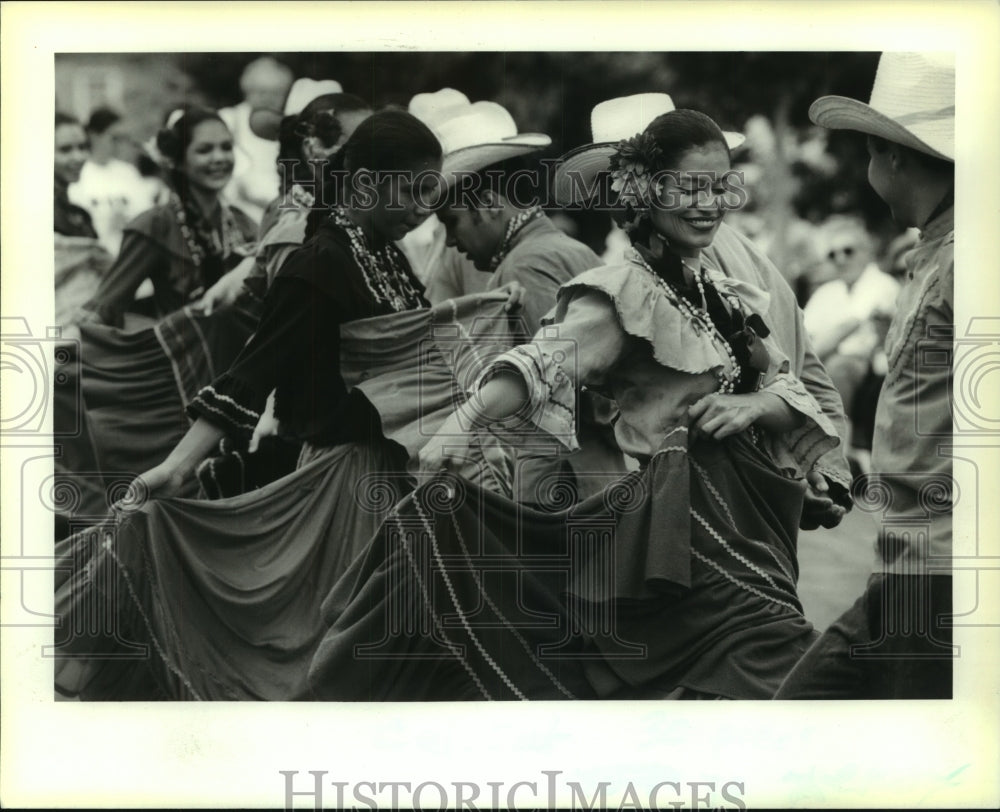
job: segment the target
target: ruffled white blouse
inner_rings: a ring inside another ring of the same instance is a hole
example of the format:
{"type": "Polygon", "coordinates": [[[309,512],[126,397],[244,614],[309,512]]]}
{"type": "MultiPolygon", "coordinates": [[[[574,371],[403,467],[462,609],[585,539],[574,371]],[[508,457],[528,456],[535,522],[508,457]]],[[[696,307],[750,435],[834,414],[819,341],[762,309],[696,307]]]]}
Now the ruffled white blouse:
{"type": "MultiPolygon", "coordinates": [[[[614,399],[619,412],[614,431],[621,450],[645,464],[678,429],[689,426],[688,408],[702,397],[719,389],[718,372],[733,373],[732,360],[724,339],[678,307],[633,250],[621,262],[587,271],[560,288],[552,325],[541,328],[532,341],[500,355],[478,378],[474,389],[503,370],[513,370],[525,379],[530,399],[522,411],[492,429],[509,441],[538,440],[539,432],[554,439],[565,453],[576,450],[577,394],[579,387],[593,388],[614,399]]],[[[796,430],[776,435],[760,432],[760,444],[778,466],[793,476],[803,476],[820,456],[840,443],[834,427],[801,382],[789,372],[789,361],[771,337],[763,339],[771,360],[760,389],[777,395],[805,418],[796,430]]],[[[744,310],[761,315],[768,313],[769,294],[754,285],[727,277],[706,262],[705,272],[724,300],[735,296],[744,310]]]]}

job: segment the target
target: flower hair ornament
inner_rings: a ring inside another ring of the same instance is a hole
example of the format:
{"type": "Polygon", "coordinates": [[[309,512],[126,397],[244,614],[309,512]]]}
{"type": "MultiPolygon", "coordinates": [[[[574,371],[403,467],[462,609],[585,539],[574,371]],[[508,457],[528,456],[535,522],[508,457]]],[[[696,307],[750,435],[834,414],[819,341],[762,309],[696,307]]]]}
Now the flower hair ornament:
{"type": "Polygon", "coordinates": [[[330,108],[315,113],[311,121],[303,121],[300,116],[295,128],[295,134],[302,139],[315,138],[319,140],[324,151],[329,152],[332,146],[337,144],[343,133],[343,128],[337,116],[337,110],[330,108]]]}
{"type": "Polygon", "coordinates": [[[646,213],[650,207],[655,190],[651,188],[653,177],[660,168],[662,153],[653,136],[648,133],[639,133],[631,138],[621,141],[616,145],[615,152],[610,158],[611,190],[619,194],[619,199],[628,213],[628,223],[635,225],[639,215],[646,213]]]}

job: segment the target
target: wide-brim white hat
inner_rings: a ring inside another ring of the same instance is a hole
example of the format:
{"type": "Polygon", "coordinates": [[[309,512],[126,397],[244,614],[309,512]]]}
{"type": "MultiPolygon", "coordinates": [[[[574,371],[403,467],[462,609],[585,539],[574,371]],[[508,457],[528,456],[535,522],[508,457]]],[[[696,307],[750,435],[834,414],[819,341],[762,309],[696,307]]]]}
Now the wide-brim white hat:
{"type": "Polygon", "coordinates": [[[256,135],[267,140],[277,140],[280,130],[280,124],[283,117],[300,113],[310,102],[323,95],[343,93],[343,88],[338,81],[331,79],[316,80],[309,78],[300,78],[295,81],[286,98],[283,111],[278,111],[266,108],[257,108],[250,112],[249,123],[250,129],[256,135]]]}
{"type": "MultiPolygon", "coordinates": [[[[619,142],[643,132],[650,123],[659,116],[676,109],[671,97],[664,93],[644,93],[604,101],[594,107],[591,116],[592,143],[571,150],[562,156],[554,176],[554,199],[562,205],[583,202],[583,189],[591,189],[598,174],[609,170],[611,158],[619,142]]],[[[739,133],[723,131],[729,149],[735,149],[744,143],[745,137],[739,133]]]]}
{"type": "Polygon", "coordinates": [[[881,56],[868,104],[841,96],[823,96],[810,106],[809,115],[813,122],[826,128],[851,130],[879,137],[939,158],[954,162],[955,75],[954,53],[922,53],[886,52],[881,56]]]}
{"type": "Polygon", "coordinates": [[[519,133],[511,115],[502,105],[489,101],[470,102],[464,93],[451,88],[445,88],[434,93],[423,93],[413,97],[408,108],[409,112],[428,126],[441,143],[443,155],[442,173],[446,180],[453,180],[456,173],[476,172],[503,161],[542,150],[551,144],[551,137],[540,133],[519,133]]]}

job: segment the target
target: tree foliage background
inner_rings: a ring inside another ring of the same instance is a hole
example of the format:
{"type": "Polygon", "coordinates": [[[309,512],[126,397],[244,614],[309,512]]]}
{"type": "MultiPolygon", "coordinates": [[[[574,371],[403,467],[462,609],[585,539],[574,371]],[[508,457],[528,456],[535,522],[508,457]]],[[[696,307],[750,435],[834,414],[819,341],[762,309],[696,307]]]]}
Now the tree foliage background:
{"type": "MultiPolygon", "coordinates": [[[[863,137],[853,133],[825,132],[808,121],[809,104],[823,94],[838,94],[868,100],[879,55],[869,52],[382,52],[302,52],[269,54],[291,67],[297,77],[336,78],[347,91],[369,100],[376,108],[389,104],[406,105],[413,95],[453,86],[473,100],[496,100],[511,112],[521,131],[540,131],[553,137],[546,158],[590,141],[590,112],[597,103],[613,97],[646,92],[669,92],[677,106],[698,109],[715,118],[723,128],[740,130],[748,134],[748,147],[735,156],[756,170],[750,192],[755,211],[776,238],[772,256],[779,262],[787,225],[794,219],[817,223],[832,213],[847,212],[862,216],[875,233],[885,238],[897,233],[885,207],[866,183],[867,156],[863,137]]],[[[255,52],[161,54],[162,62],[190,79],[182,93],[166,90],[158,100],[163,116],[179,102],[195,101],[219,108],[241,101],[239,78],[247,63],[265,54],[255,52]]]]}
{"type": "MultiPolygon", "coordinates": [[[[795,182],[792,203],[798,215],[814,221],[838,210],[860,213],[877,232],[888,229],[886,209],[865,183],[866,154],[863,139],[851,133],[831,133],[826,146],[835,163],[828,172],[813,171],[800,160],[796,146],[815,130],[806,115],[811,101],[824,94],[837,94],[868,100],[879,54],[866,52],[671,52],[506,52],[365,52],[361,53],[274,53],[300,76],[337,79],[347,91],[368,99],[377,107],[389,104],[405,105],[413,95],[450,86],[460,90],[472,100],[495,100],[510,110],[521,131],[542,131],[553,137],[553,155],[590,141],[589,115],[595,104],[612,97],[655,91],[668,92],[677,106],[698,109],[715,118],[723,127],[744,130],[750,118],[763,116],[774,130],[778,164],[784,164],[795,182]]],[[[239,77],[245,65],[261,53],[188,54],[180,57],[180,67],[191,75],[209,103],[220,106],[240,101],[239,77]]]]}

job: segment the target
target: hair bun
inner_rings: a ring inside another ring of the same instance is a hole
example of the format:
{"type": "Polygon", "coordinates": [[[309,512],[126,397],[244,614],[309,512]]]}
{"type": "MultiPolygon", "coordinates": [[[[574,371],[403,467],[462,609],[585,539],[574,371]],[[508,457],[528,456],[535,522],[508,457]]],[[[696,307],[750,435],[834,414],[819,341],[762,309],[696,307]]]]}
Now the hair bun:
{"type": "Polygon", "coordinates": [[[305,130],[305,126],[299,114],[290,114],[282,117],[279,124],[278,141],[283,142],[290,139],[300,139],[305,137],[309,134],[305,130]]]}
{"type": "Polygon", "coordinates": [[[172,129],[162,129],[157,132],[156,139],[156,146],[159,153],[165,158],[175,163],[181,162],[182,156],[181,140],[178,134],[172,129]]]}
{"type": "Polygon", "coordinates": [[[343,128],[335,110],[331,108],[330,109],[319,111],[313,118],[312,128],[315,134],[322,142],[325,148],[329,148],[334,146],[340,139],[343,133],[343,128]]]}

